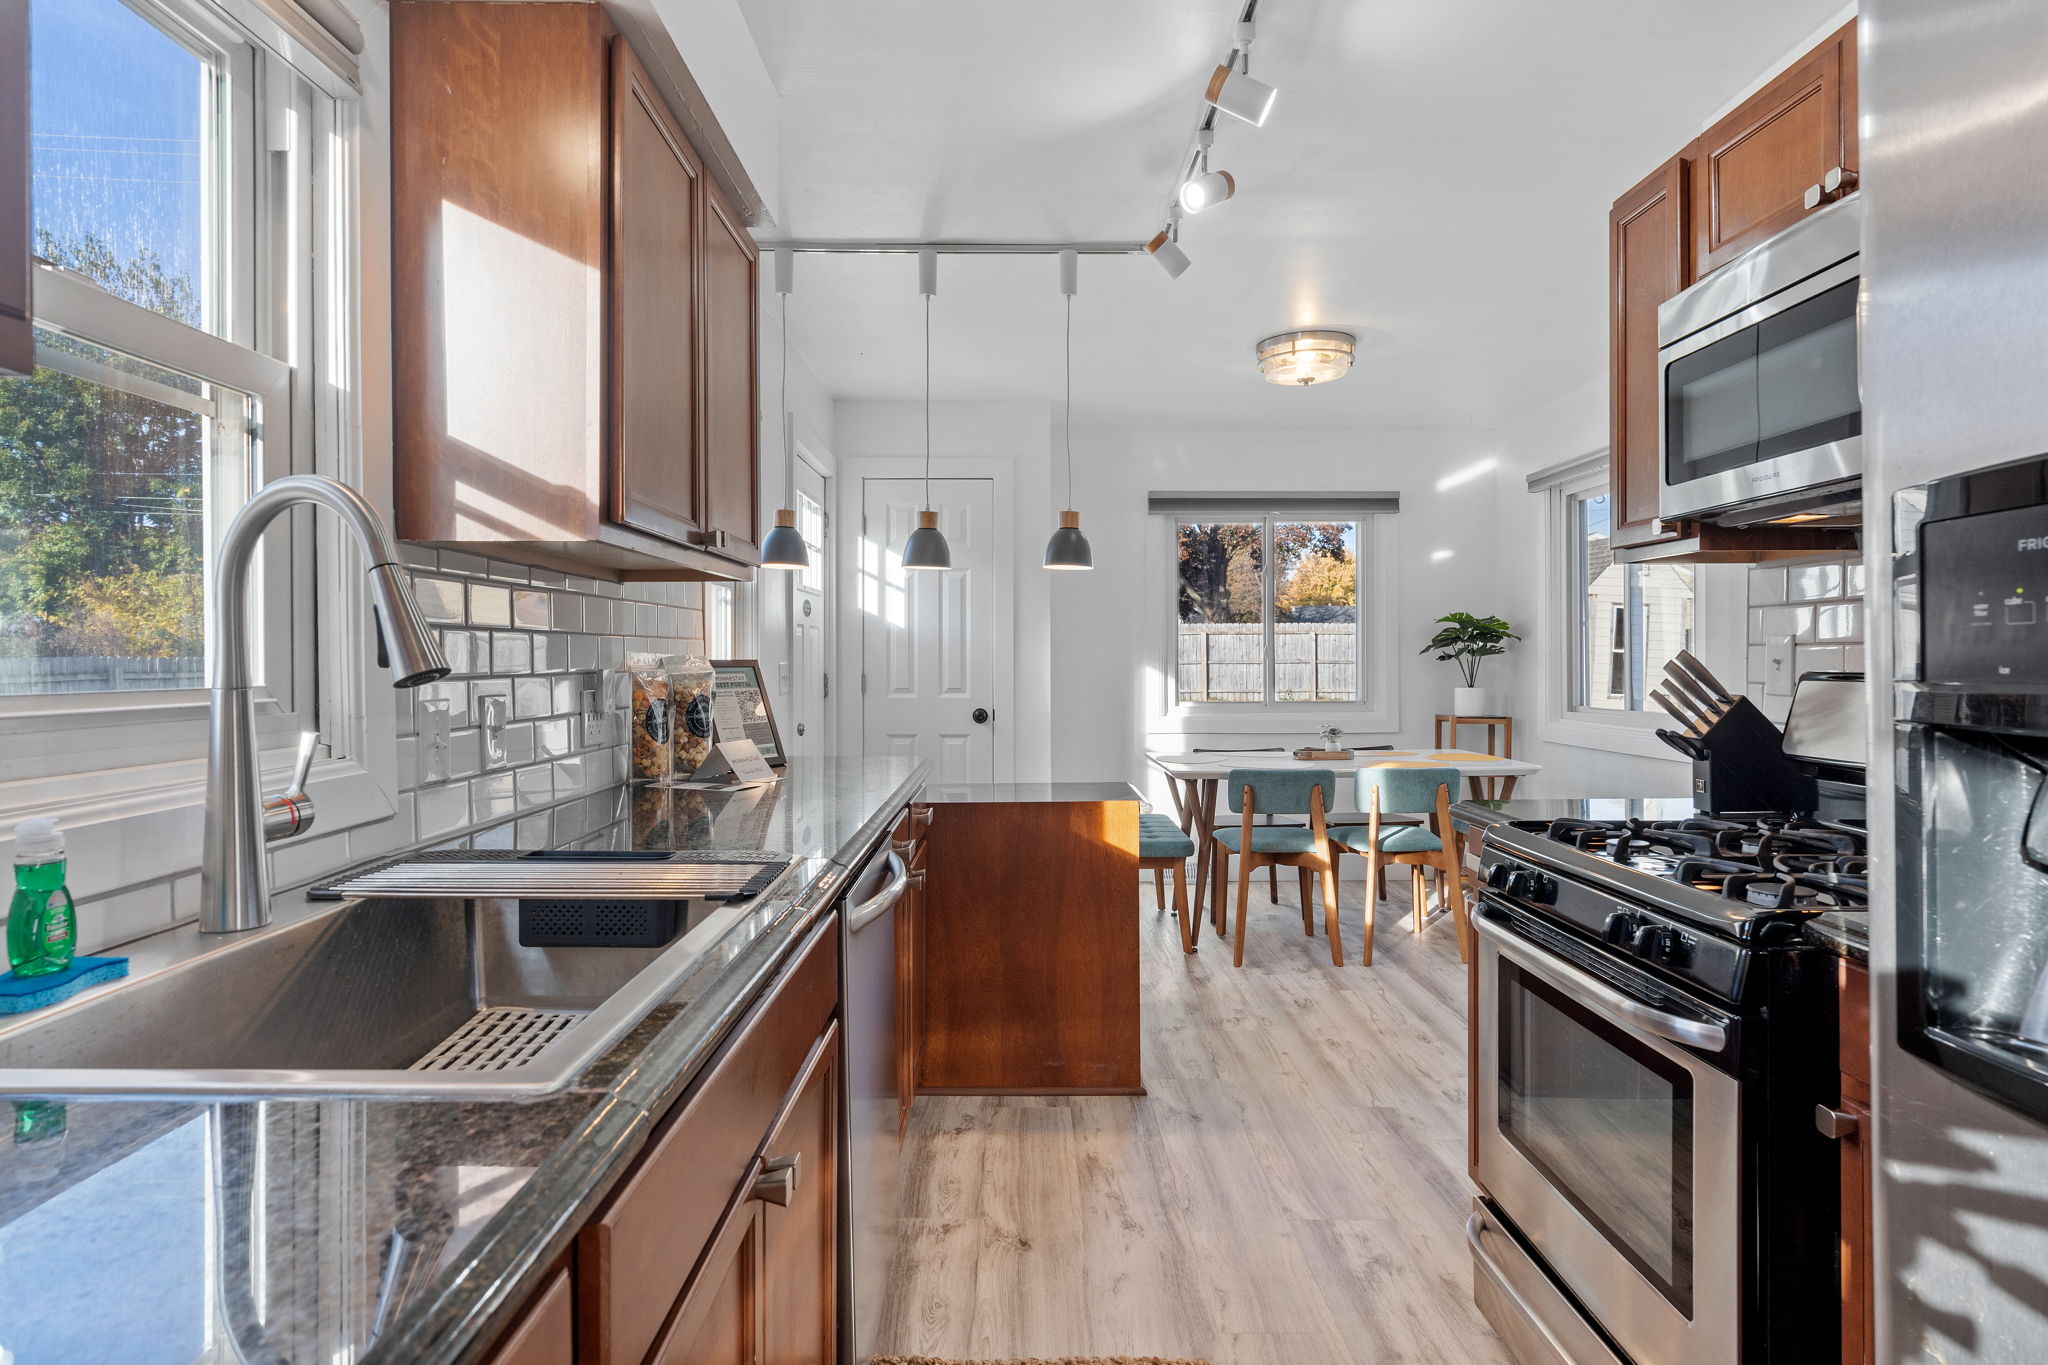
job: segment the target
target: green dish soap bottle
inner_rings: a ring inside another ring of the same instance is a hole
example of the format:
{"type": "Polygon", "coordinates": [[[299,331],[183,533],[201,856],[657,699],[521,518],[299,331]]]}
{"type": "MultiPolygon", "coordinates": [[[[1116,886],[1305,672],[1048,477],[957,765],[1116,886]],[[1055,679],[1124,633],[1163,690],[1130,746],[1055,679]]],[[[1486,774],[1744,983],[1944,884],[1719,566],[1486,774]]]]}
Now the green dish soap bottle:
{"type": "Polygon", "coordinates": [[[75,905],[65,883],[65,843],[52,818],[36,818],[20,821],[15,828],[15,889],[10,904],[7,926],[7,954],[12,971],[19,977],[36,977],[63,971],[72,964],[76,941],[75,905]]]}

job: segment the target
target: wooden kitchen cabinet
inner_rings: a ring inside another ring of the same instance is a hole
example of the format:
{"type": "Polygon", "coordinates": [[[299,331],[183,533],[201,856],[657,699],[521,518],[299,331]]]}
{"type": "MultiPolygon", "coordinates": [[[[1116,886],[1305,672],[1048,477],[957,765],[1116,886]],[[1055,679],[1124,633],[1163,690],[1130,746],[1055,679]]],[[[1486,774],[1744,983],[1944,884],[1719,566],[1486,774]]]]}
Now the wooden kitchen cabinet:
{"type": "Polygon", "coordinates": [[[1848,172],[1842,193],[1854,188],[1856,85],[1855,38],[1853,21],[1748,99],[1614,203],[1610,213],[1610,409],[1609,494],[1611,542],[1616,560],[1735,564],[1856,549],[1854,532],[1793,526],[1730,527],[1658,515],[1663,478],[1659,436],[1663,399],[1658,362],[1658,310],[1661,303],[1805,215],[1805,193],[1837,165],[1848,172]]]}
{"type": "Polygon", "coordinates": [[[397,0],[392,6],[394,473],[397,531],[402,538],[616,578],[749,579],[756,559],[756,249],[676,116],[599,4],[502,4],[476,0],[397,0]]]}
{"type": "Polygon", "coordinates": [[[651,1365],[756,1365],[763,1360],[768,1318],[765,1261],[766,1228],[763,1207],[750,1199],[733,1208],[719,1227],[690,1288],[678,1303],[672,1321],[649,1359],[651,1365]]]}
{"type": "Polygon", "coordinates": [[[1713,125],[1697,140],[1692,163],[1695,209],[1693,228],[1699,275],[1704,276],[1781,231],[1853,186],[1858,167],[1856,23],[1851,21],[1713,125]],[[1831,170],[1843,171],[1841,190],[1807,203],[1809,188],[1822,184],[1831,170]]]}
{"type": "Polygon", "coordinates": [[[30,106],[29,85],[29,0],[0,0],[0,374],[26,375],[34,369],[31,299],[31,175],[29,145],[30,106]]]}
{"type": "Polygon", "coordinates": [[[1659,519],[1661,383],[1657,366],[1658,307],[1690,283],[1691,238],[1688,208],[1691,185],[1690,164],[1683,155],[1674,157],[1614,203],[1610,215],[1610,543],[1616,547],[1672,538],[1659,519]]]}
{"type": "Polygon", "coordinates": [[[519,1320],[501,1340],[487,1360],[486,1365],[575,1365],[573,1319],[573,1286],[568,1269],[555,1272],[533,1296],[519,1320]]]}
{"type": "Polygon", "coordinates": [[[1874,1309],[1872,1196],[1874,1172],[1871,1148],[1871,1105],[1869,1003],[1869,975],[1862,965],[1845,958],[1838,963],[1840,1077],[1841,1097],[1831,1116],[1817,1115],[1817,1120],[1834,1129],[1840,1154],[1840,1227],[1838,1243],[1842,1365],[1871,1365],[1874,1361],[1874,1309]]]}
{"type": "Polygon", "coordinates": [[[892,847],[906,864],[910,880],[897,910],[897,1091],[899,1098],[899,1136],[905,1134],[915,1101],[923,1065],[925,1028],[925,949],[929,872],[929,859],[926,836],[935,814],[932,806],[919,804],[907,812],[892,835],[892,847]]]}

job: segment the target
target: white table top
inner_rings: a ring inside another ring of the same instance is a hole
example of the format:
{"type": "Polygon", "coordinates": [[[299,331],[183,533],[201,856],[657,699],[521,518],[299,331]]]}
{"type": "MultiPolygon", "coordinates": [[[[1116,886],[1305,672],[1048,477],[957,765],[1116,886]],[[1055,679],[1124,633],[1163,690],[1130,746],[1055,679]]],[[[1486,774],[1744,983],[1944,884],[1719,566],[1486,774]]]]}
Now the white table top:
{"type": "Polygon", "coordinates": [[[1542,766],[1525,760],[1501,758],[1462,749],[1356,749],[1354,758],[1346,760],[1296,760],[1288,750],[1201,753],[1147,751],[1149,760],[1171,777],[1183,780],[1223,779],[1234,768],[1272,768],[1277,769],[1318,767],[1346,773],[1381,764],[1393,763],[1451,767],[1468,777],[1498,777],[1527,775],[1540,771],[1542,766]]]}

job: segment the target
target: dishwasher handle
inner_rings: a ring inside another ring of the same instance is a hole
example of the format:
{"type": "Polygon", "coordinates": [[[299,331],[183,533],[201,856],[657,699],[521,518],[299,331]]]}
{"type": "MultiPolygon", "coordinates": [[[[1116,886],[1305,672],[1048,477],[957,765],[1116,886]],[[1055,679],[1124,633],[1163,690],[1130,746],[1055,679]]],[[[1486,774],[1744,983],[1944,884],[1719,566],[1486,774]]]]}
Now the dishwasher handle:
{"type": "MultiPolygon", "coordinates": [[[[881,866],[891,869],[885,886],[872,897],[850,904],[847,909],[848,932],[856,934],[892,908],[908,888],[910,874],[907,866],[896,852],[890,851],[883,855],[881,866]]],[[[870,879],[864,874],[860,881],[865,882],[870,879]]],[[[870,863],[870,870],[874,869],[878,864],[870,863]]]]}

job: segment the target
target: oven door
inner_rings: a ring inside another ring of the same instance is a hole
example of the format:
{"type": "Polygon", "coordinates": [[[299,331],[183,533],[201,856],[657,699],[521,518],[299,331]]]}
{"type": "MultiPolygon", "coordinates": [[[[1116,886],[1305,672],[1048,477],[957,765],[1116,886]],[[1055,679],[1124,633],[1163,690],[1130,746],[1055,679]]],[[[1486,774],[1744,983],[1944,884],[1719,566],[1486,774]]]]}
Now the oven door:
{"type": "Polygon", "coordinates": [[[1476,1096],[1479,1182],[1555,1274],[1629,1357],[1658,1365],[1732,1365],[1741,1352],[1740,1090],[1732,1070],[1735,1020],[1655,980],[1624,959],[1597,951],[1490,900],[1474,916],[1479,933],[1476,1096]]]}

